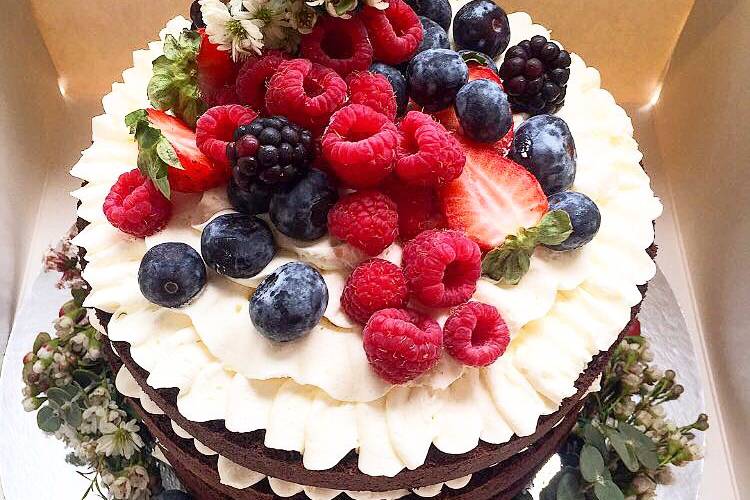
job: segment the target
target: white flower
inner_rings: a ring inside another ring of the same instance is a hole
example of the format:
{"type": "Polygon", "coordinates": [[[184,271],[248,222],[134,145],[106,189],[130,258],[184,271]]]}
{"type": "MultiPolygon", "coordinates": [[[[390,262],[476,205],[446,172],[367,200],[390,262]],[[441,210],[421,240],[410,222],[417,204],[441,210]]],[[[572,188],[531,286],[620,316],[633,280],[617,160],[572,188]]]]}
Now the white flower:
{"type": "Polygon", "coordinates": [[[389,4],[387,1],[381,0],[366,0],[366,4],[370,6],[380,10],[384,10],[388,8],[389,4]]]}
{"type": "Polygon", "coordinates": [[[32,371],[37,374],[41,374],[44,370],[45,368],[44,364],[41,360],[37,360],[33,365],[32,367],[32,371]]]}
{"type": "Polygon", "coordinates": [[[109,489],[114,499],[121,500],[126,500],[131,498],[132,487],[127,477],[120,476],[112,483],[109,489]]]}
{"type": "Polygon", "coordinates": [[[291,17],[290,9],[286,0],[243,0],[242,4],[245,10],[256,23],[262,28],[263,44],[276,48],[283,46],[288,34],[286,28],[291,27],[290,17],[291,17]]]}
{"type": "Polygon", "coordinates": [[[238,8],[239,2],[233,2],[229,7],[218,0],[200,0],[201,9],[206,28],[206,32],[211,42],[219,46],[220,50],[231,51],[233,60],[237,60],[240,56],[254,52],[260,54],[263,44],[262,22],[252,19],[250,13],[238,8]]]}
{"type": "Polygon", "coordinates": [[[122,422],[117,426],[108,422],[103,423],[100,428],[103,435],[97,441],[96,453],[103,453],[107,456],[122,456],[128,459],[132,456],[134,452],[141,449],[144,445],[142,440],[138,433],[140,429],[135,420],[130,420],[128,423],[122,422]]]}
{"type": "Polygon", "coordinates": [[[129,479],[134,489],[147,489],[149,482],[149,476],[147,470],[143,466],[137,465],[130,469],[129,479]]]}
{"type": "Polygon", "coordinates": [[[54,351],[49,348],[49,347],[45,345],[40,348],[37,352],[37,356],[39,359],[46,360],[50,359],[53,357],[54,351]]]}

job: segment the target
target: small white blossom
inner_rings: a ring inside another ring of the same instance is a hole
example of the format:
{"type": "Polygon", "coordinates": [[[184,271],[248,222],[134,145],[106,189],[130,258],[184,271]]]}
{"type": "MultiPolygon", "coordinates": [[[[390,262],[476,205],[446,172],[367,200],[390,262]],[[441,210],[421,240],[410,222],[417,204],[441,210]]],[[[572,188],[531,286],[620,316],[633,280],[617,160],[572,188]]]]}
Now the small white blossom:
{"type": "Polygon", "coordinates": [[[106,422],[99,427],[103,435],[97,441],[96,453],[103,453],[107,456],[122,456],[128,459],[138,450],[142,448],[144,444],[138,433],[140,429],[135,420],[130,420],[128,423],[122,422],[117,426],[111,423],[106,422]]]}
{"type": "Polygon", "coordinates": [[[45,369],[44,363],[40,360],[38,360],[33,364],[32,369],[32,371],[37,374],[41,374],[45,369]]]}
{"type": "Polygon", "coordinates": [[[366,0],[366,4],[370,6],[380,10],[384,10],[388,8],[389,4],[387,1],[381,0],[366,0]]]}
{"type": "Polygon", "coordinates": [[[253,19],[250,13],[241,9],[239,2],[234,2],[228,6],[218,0],[200,0],[201,10],[206,27],[206,32],[211,42],[219,46],[221,50],[230,51],[234,60],[238,59],[242,56],[252,53],[260,54],[263,44],[262,22],[253,19]]]}

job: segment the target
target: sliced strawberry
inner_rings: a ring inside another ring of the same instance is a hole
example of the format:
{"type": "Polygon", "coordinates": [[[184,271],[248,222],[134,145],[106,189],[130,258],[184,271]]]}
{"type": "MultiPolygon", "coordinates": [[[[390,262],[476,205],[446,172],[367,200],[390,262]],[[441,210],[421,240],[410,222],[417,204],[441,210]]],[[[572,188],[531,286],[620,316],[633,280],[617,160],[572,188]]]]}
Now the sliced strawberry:
{"type": "Polygon", "coordinates": [[[159,129],[163,135],[172,146],[183,169],[173,167],[169,168],[168,176],[171,188],[176,191],[193,193],[202,192],[217,186],[226,181],[229,175],[229,170],[221,165],[216,164],[204,155],[197,147],[195,133],[183,122],[177,118],[162,111],[153,109],[147,109],[149,123],[155,128],[159,129]]]}
{"type": "Polygon", "coordinates": [[[464,231],[486,251],[502,243],[508,235],[517,233],[521,227],[531,227],[537,225],[549,208],[547,198],[535,177],[523,167],[499,154],[493,147],[470,142],[464,139],[460,139],[466,155],[466,162],[462,176],[446,185],[441,191],[442,208],[449,228],[464,231]]]}
{"type": "Polygon", "coordinates": [[[236,78],[240,67],[232,61],[229,52],[220,50],[217,45],[213,44],[205,33],[205,28],[198,29],[201,36],[201,46],[197,56],[198,80],[199,87],[204,101],[210,107],[221,105],[240,103],[235,88],[236,78]]]}
{"type": "Polygon", "coordinates": [[[504,88],[501,80],[499,76],[494,71],[487,67],[476,63],[469,63],[468,66],[469,71],[469,75],[468,80],[471,81],[479,79],[487,79],[493,81],[499,85],[504,88]]]}

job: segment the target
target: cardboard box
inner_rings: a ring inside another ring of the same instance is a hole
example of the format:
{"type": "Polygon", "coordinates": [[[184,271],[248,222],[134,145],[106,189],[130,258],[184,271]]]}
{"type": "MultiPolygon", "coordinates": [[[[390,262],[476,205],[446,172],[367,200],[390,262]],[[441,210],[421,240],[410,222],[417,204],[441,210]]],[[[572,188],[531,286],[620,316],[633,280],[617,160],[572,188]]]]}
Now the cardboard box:
{"type": "MultiPolygon", "coordinates": [[[[747,367],[750,339],[743,326],[750,290],[750,272],[746,266],[750,236],[750,219],[744,212],[750,180],[744,172],[750,144],[743,140],[750,115],[746,78],[750,73],[750,35],[746,30],[750,16],[750,0],[544,0],[499,0],[508,11],[524,10],[553,30],[553,36],[601,71],[604,86],[630,111],[656,192],[663,198],[666,210],[657,227],[658,261],[673,286],[684,309],[701,363],[713,428],[709,431],[703,498],[741,499],[740,491],[750,491],[750,478],[738,472],[750,470],[750,450],[738,444],[745,441],[744,424],[750,420],[750,371],[747,367]]],[[[2,2],[3,31],[0,35],[0,167],[3,195],[0,199],[0,241],[6,242],[6,272],[0,276],[0,353],[25,284],[38,273],[41,251],[60,236],[74,220],[74,201],[66,195],[77,183],[66,173],[90,140],[90,118],[101,112],[100,99],[131,63],[131,52],[151,40],[170,17],[187,11],[188,0],[6,0],[2,2]]]]}

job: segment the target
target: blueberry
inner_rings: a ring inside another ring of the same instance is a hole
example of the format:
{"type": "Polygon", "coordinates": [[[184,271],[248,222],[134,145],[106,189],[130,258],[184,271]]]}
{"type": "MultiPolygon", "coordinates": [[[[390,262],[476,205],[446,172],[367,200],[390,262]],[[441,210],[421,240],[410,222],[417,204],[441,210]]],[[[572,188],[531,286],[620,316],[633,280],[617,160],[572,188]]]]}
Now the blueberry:
{"type": "Polygon", "coordinates": [[[458,119],[465,135],[474,141],[491,143],[500,140],[509,131],[513,124],[512,115],[507,95],[498,84],[486,79],[478,79],[470,82],[463,86],[456,96],[455,108],[458,119]]]}
{"type": "Polygon", "coordinates": [[[405,110],[408,103],[407,86],[406,81],[402,73],[397,69],[383,63],[373,63],[369,69],[370,71],[381,74],[388,79],[395,93],[398,110],[398,114],[402,115],[405,110]]]}
{"type": "Polygon", "coordinates": [[[169,308],[175,308],[185,305],[199,293],[207,283],[206,267],[201,257],[196,250],[184,243],[169,242],[157,245],[148,250],[142,259],[138,274],[140,289],[145,298],[155,304],[169,308]]]}
{"type": "Polygon", "coordinates": [[[511,153],[513,159],[535,175],[544,190],[545,194],[550,195],[570,188],[575,180],[576,170],[576,148],[571,132],[565,121],[558,117],[551,115],[538,115],[528,119],[516,130],[511,153]]]}
{"type": "Polygon", "coordinates": [[[276,193],[271,199],[269,213],[271,220],[277,229],[286,236],[305,241],[311,241],[320,238],[326,234],[328,212],[338,199],[338,193],[331,183],[327,175],[320,170],[312,169],[292,189],[276,193]]]}
{"type": "Polygon", "coordinates": [[[186,493],[179,490],[165,490],[160,494],[155,497],[154,496],[154,500],[192,500],[192,497],[186,493]]]}
{"type": "Polygon", "coordinates": [[[564,210],[570,217],[573,230],[572,234],[561,244],[548,247],[554,250],[563,251],[579,248],[592,240],[599,230],[601,222],[601,214],[596,204],[588,197],[582,193],[570,191],[565,191],[554,194],[549,197],[549,202],[550,210],[564,210]]]}
{"type": "Polygon", "coordinates": [[[420,21],[422,25],[424,33],[424,38],[416,53],[422,52],[426,50],[438,48],[449,49],[450,47],[448,36],[444,29],[434,21],[424,16],[420,16],[420,21]]]}
{"type": "Polygon", "coordinates": [[[234,213],[219,216],[214,219],[204,228],[201,239],[201,252],[207,264],[220,274],[235,278],[249,278],[254,276],[264,269],[277,252],[271,231],[266,222],[256,217],[244,214],[234,213]]]}
{"type": "Polygon", "coordinates": [[[263,281],[250,299],[250,317],[257,330],[265,337],[273,341],[284,342],[295,340],[305,335],[317,325],[326,310],[329,297],[327,285],[319,272],[309,265],[301,262],[292,262],[280,267],[263,281]]]}
{"type": "Polygon", "coordinates": [[[260,182],[251,182],[247,190],[239,187],[234,179],[231,179],[228,185],[227,192],[227,196],[233,208],[239,212],[250,215],[262,214],[268,212],[270,201],[274,191],[273,187],[260,182]]]}
{"type": "Polygon", "coordinates": [[[447,49],[430,49],[416,55],[409,64],[407,74],[408,90],[411,98],[428,112],[435,112],[446,108],[452,104],[458,91],[468,81],[468,68],[466,64],[458,53],[447,49]]]}
{"type": "Polygon", "coordinates": [[[432,20],[442,27],[444,31],[448,32],[452,17],[452,9],[449,0],[406,0],[406,3],[411,6],[418,16],[423,16],[432,20]]]}
{"type": "Polygon", "coordinates": [[[510,40],[510,28],[506,12],[491,0],[474,0],[464,5],[457,13],[453,23],[454,40],[458,49],[466,49],[478,51],[486,54],[492,58],[496,58],[501,52],[507,48],[510,40]]]}
{"type": "Polygon", "coordinates": [[[462,57],[464,61],[468,64],[475,63],[488,68],[497,74],[499,74],[498,68],[494,60],[490,57],[484,53],[472,50],[459,50],[458,52],[462,57]]]}

